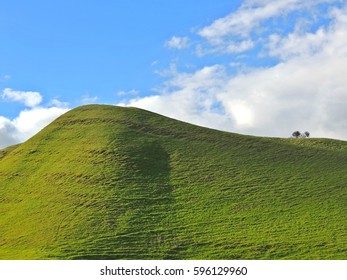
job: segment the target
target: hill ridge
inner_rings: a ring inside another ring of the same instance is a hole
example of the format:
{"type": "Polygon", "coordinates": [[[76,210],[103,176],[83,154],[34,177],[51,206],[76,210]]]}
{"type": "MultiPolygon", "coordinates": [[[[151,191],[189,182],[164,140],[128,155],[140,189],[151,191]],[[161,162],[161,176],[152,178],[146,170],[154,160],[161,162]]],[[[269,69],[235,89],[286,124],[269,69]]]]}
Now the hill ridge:
{"type": "Polygon", "coordinates": [[[200,127],[175,120],[144,110],[103,105],[88,105],[71,110],[56,120],[26,142],[6,151],[6,156],[0,158],[0,259],[288,259],[345,259],[347,248],[345,230],[347,218],[346,191],[347,143],[343,141],[320,139],[296,139],[262,138],[231,133],[200,127]]]}

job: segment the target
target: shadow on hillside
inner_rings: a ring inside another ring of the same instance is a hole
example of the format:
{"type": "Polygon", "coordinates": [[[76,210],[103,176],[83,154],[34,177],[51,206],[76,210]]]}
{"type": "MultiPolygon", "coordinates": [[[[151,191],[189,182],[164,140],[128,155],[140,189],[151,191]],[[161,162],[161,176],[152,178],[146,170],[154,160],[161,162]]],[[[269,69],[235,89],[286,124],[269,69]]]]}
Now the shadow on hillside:
{"type": "Polygon", "coordinates": [[[92,249],[77,253],[76,258],[81,259],[148,259],[148,255],[152,258],[161,259],[165,255],[166,239],[170,222],[167,218],[167,213],[170,212],[174,199],[170,182],[170,156],[158,141],[147,139],[140,142],[130,141],[125,145],[127,149],[123,151],[127,159],[124,172],[129,173],[129,181],[117,190],[119,198],[117,206],[109,214],[116,222],[114,226],[112,235],[108,237],[95,238],[93,248],[97,243],[98,250],[92,249]],[[107,248],[105,244],[115,244],[114,248],[107,248]],[[120,213],[118,217],[113,216],[112,213],[120,213]]]}
{"type": "Polygon", "coordinates": [[[143,179],[151,181],[162,181],[168,178],[170,171],[169,158],[169,154],[165,150],[158,142],[153,141],[149,141],[138,146],[136,150],[135,148],[132,152],[131,158],[134,165],[135,171],[139,173],[143,179]]]}

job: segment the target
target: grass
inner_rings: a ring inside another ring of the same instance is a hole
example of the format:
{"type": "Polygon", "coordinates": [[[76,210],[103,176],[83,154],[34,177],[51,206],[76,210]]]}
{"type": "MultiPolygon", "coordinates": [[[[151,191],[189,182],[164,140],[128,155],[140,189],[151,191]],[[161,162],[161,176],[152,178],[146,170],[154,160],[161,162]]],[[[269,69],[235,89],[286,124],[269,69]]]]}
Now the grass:
{"type": "Polygon", "coordinates": [[[254,137],[223,132],[187,124],[143,110],[102,105],[88,105],[71,110],[23,144],[0,151],[0,259],[347,259],[347,142],[327,139],[287,139],[254,137]]]}

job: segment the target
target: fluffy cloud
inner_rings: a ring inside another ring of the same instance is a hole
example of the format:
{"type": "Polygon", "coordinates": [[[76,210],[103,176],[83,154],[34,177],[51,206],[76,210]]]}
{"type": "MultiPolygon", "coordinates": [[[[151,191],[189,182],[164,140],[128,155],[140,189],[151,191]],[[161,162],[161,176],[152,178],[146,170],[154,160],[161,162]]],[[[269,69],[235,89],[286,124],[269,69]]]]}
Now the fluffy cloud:
{"type": "Polygon", "coordinates": [[[11,101],[20,102],[24,103],[26,106],[30,107],[34,107],[41,103],[42,101],[42,97],[40,93],[39,92],[25,91],[15,91],[9,88],[5,88],[3,91],[2,95],[1,95],[3,99],[11,101]]]}
{"type": "Polygon", "coordinates": [[[198,53],[208,53],[215,52],[234,53],[246,51],[254,47],[257,42],[259,34],[266,32],[267,28],[262,24],[270,19],[283,17],[295,11],[308,11],[321,4],[326,3],[340,2],[337,0],[308,0],[304,1],[298,0],[246,0],[240,7],[239,9],[222,18],[216,20],[210,25],[199,30],[198,33],[202,38],[206,39],[209,44],[213,46],[213,47],[201,52],[201,45],[199,46],[198,53]],[[255,37],[253,33],[257,33],[255,37]]]}
{"type": "Polygon", "coordinates": [[[69,106],[69,103],[67,102],[63,102],[57,99],[53,99],[47,104],[51,107],[66,108],[70,107],[69,106]]]}
{"type": "Polygon", "coordinates": [[[8,82],[11,78],[11,76],[7,74],[5,75],[1,78],[1,81],[6,82],[8,82]]]}
{"type": "MultiPolygon", "coordinates": [[[[347,5],[341,6],[330,7],[324,21],[314,28],[303,29],[298,26],[285,32],[269,32],[262,37],[262,44],[257,56],[272,57],[278,60],[270,66],[254,67],[244,71],[230,71],[228,64],[218,64],[201,68],[192,73],[183,73],[171,68],[171,76],[158,91],[156,95],[133,99],[124,104],[143,108],[176,118],[205,126],[247,134],[270,136],[289,137],[294,130],[310,131],[313,137],[327,137],[347,140],[347,66],[347,5]]],[[[256,28],[262,28],[262,22],[298,9],[313,7],[318,3],[337,1],[268,1],[254,0],[245,2],[240,9],[224,18],[217,20],[211,25],[200,30],[199,34],[217,46],[215,50],[230,43],[226,38],[230,35],[249,40],[251,32],[256,28]]]]}
{"type": "Polygon", "coordinates": [[[165,42],[165,46],[168,48],[173,49],[177,49],[179,50],[187,48],[189,45],[189,38],[187,37],[181,37],[173,36],[171,39],[165,42]]]}
{"type": "Polygon", "coordinates": [[[329,17],[332,21],[330,25],[320,27],[314,32],[303,32],[299,29],[296,29],[295,31],[284,36],[280,36],[279,34],[272,34],[269,36],[268,49],[269,54],[282,60],[288,60],[298,56],[303,57],[318,55],[324,55],[332,57],[339,57],[347,55],[347,6],[340,9],[335,8],[330,11],[329,17]]]}
{"type": "Polygon", "coordinates": [[[199,31],[199,35],[207,39],[212,43],[220,43],[225,37],[230,35],[242,37],[248,37],[254,29],[260,26],[260,24],[270,18],[276,17],[280,17],[296,10],[308,9],[321,3],[326,3],[337,2],[339,1],[327,0],[308,0],[304,1],[298,0],[246,0],[237,11],[230,14],[223,18],[217,19],[209,26],[203,28],[199,31]]]}
{"type": "Polygon", "coordinates": [[[184,73],[178,73],[160,90],[160,94],[134,99],[122,105],[133,106],[149,110],[181,120],[213,128],[248,134],[257,135],[287,137],[295,130],[309,130],[313,137],[325,137],[347,139],[347,90],[347,68],[347,57],[333,57],[322,56],[318,57],[310,57],[305,59],[297,59],[268,68],[254,70],[250,72],[233,76],[228,76],[221,65],[205,67],[192,74],[184,73]]]}
{"type": "Polygon", "coordinates": [[[285,136],[297,129],[311,131],[312,135],[318,137],[347,138],[347,113],[345,109],[347,105],[347,95],[345,90],[347,87],[346,74],[347,57],[331,57],[322,56],[303,59],[294,59],[286,63],[279,64],[271,68],[256,70],[246,74],[230,78],[223,91],[216,96],[224,106],[226,112],[232,116],[235,121],[235,130],[245,133],[260,135],[268,135],[285,136]]]}
{"type": "Polygon", "coordinates": [[[202,44],[198,44],[196,50],[196,54],[199,56],[204,56],[209,54],[218,53],[236,54],[245,52],[253,48],[255,44],[252,40],[248,39],[244,40],[242,40],[238,42],[236,41],[232,41],[224,42],[223,44],[219,44],[215,46],[212,48],[204,48],[202,44]]]}
{"type": "MultiPolygon", "coordinates": [[[[218,111],[218,102],[216,98],[217,93],[221,91],[225,76],[224,67],[216,65],[202,68],[194,73],[180,73],[176,71],[174,67],[171,67],[171,78],[160,88],[156,89],[159,94],[140,98],[134,98],[127,102],[118,104],[125,106],[132,106],[149,110],[155,112],[180,120],[185,121],[199,125],[221,129],[225,129],[231,125],[231,121],[228,116],[218,111]]],[[[166,75],[170,74],[167,71],[166,75]]]]}
{"type": "Polygon", "coordinates": [[[17,143],[18,143],[17,136],[17,132],[16,128],[12,122],[8,119],[1,116],[0,117],[0,149],[11,145],[17,143]]]}
{"type": "Polygon", "coordinates": [[[131,89],[133,90],[126,91],[122,90],[117,93],[117,95],[121,97],[128,96],[134,96],[139,94],[141,92],[135,89],[131,89]]]}
{"type": "Polygon", "coordinates": [[[100,98],[97,96],[91,97],[88,95],[84,96],[83,96],[82,100],[82,104],[86,105],[87,104],[93,104],[100,98]]]}
{"type": "Polygon", "coordinates": [[[17,137],[20,142],[24,141],[32,136],[38,132],[47,125],[55,119],[69,110],[66,108],[53,107],[47,108],[37,107],[32,109],[20,112],[19,116],[12,121],[12,125],[13,124],[17,131],[17,137]]]}
{"type": "Polygon", "coordinates": [[[9,101],[16,102],[21,102],[31,108],[21,111],[17,117],[10,119],[0,116],[0,148],[4,148],[4,147],[22,142],[26,140],[38,132],[56,118],[69,110],[68,108],[68,104],[55,99],[52,100],[49,107],[43,107],[38,105],[42,102],[42,97],[40,93],[34,92],[15,91],[11,89],[7,88],[3,90],[2,98],[9,101]]]}
{"type": "Polygon", "coordinates": [[[47,108],[37,107],[22,111],[16,118],[12,119],[5,118],[0,116],[0,149],[10,145],[16,144],[25,141],[31,137],[55,119],[69,110],[66,108],[53,107],[47,108]]]}

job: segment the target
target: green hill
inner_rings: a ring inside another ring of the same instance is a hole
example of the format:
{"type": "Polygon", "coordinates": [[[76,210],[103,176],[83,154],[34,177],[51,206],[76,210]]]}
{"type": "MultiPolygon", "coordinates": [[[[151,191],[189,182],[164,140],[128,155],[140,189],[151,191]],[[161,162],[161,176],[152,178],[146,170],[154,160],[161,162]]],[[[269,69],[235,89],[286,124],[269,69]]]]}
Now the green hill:
{"type": "Polygon", "coordinates": [[[143,110],[102,105],[90,105],[74,109],[59,118],[25,143],[5,149],[0,154],[0,259],[347,259],[347,142],[327,139],[287,139],[252,137],[213,130],[184,123],[143,110]]]}

